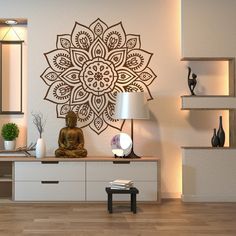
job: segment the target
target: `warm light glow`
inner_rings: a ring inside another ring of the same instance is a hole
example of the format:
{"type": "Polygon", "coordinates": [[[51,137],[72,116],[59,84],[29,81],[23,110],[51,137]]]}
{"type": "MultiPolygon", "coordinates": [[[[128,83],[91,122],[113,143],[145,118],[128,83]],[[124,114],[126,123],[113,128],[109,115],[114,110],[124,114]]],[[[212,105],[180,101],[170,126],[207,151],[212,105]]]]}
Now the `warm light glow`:
{"type": "Polygon", "coordinates": [[[229,73],[231,64],[227,61],[222,61],[224,62],[221,62],[220,66],[222,77],[222,86],[223,94],[224,94],[228,95],[229,93],[229,73]]]}
{"type": "Polygon", "coordinates": [[[26,30],[27,30],[26,27],[22,27],[17,25],[18,26],[8,26],[0,27],[0,36],[1,40],[25,40],[26,30]]]}

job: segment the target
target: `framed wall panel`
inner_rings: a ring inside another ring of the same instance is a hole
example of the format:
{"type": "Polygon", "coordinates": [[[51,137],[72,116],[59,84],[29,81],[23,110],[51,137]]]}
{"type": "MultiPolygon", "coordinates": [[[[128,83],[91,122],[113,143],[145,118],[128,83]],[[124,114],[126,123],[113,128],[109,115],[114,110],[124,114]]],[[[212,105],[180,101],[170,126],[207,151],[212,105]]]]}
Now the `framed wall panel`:
{"type": "Polygon", "coordinates": [[[23,41],[0,41],[0,97],[1,101],[0,102],[0,114],[23,114],[22,109],[22,47],[23,41]]]}

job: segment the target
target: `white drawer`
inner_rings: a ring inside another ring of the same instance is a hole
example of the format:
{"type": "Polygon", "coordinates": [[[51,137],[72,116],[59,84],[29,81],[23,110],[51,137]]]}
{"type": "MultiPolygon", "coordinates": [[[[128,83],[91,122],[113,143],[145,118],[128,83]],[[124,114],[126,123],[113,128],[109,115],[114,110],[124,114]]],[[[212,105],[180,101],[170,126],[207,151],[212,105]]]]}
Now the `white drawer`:
{"type": "Polygon", "coordinates": [[[46,162],[15,162],[14,172],[15,180],[16,181],[35,181],[50,180],[54,180],[61,181],[59,180],[68,181],[80,181],[85,180],[85,162],[50,162],[52,163],[46,162]]]}
{"type": "MultiPolygon", "coordinates": [[[[89,201],[106,201],[107,199],[107,194],[105,190],[106,187],[109,187],[109,182],[87,182],[86,190],[87,190],[86,200],[89,201]]],[[[139,190],[139,194],[137,194],[137,201],[155,201],[159,200],[157,197],[157,182],[135,182],[135,187],[139,190]]],[[[122,201],[130,201],[130,194],[113,194],[113,200],[122,201]]]]}
{"type": "Polygon", "coordinates": [[[109,181],[107,182],[117,179],[130,179],[136,181],[157,181],[157,162],[131,162],[128,164],[115,164],[112,162],[87,162],[86,165],[86,177],[87,181],[109,181]]]}
{"type": "Polygon", "coordinates": [[[85,182],[68,182],[48,183],[44,183],[44,184],[39,181],[35,181],[37,182],[15,182],[14,199],[17,201],[84,201],[85,199],[85,182]]]}

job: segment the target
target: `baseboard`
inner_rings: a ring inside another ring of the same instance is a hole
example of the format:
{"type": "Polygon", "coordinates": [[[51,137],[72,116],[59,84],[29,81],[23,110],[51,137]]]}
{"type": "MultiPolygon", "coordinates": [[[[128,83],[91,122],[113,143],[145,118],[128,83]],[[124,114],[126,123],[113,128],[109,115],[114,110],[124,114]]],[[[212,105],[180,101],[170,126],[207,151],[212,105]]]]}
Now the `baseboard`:
{"type": "Polygon", "coordinates": [[[207,195],[182,195],[181,198],[183,202],[236,202],[236,196],[232,196],[218,195],[212,195],[205,196],[207,195]]]}
{"type": "Polygon", "coordinates": [[[181,193],[179,192],[163,192],[165,193],[161,193],[161,197],[166,199],[171,198],[181,198],[181,193]]]}

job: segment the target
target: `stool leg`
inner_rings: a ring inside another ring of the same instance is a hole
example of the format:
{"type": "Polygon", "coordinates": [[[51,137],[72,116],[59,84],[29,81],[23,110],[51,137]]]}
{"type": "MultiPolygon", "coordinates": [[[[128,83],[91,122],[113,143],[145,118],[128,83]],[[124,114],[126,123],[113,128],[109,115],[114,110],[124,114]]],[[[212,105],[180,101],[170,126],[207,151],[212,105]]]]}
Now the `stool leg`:
{"type": "Polygon", "coordinates": [[[108,193],[108,209],[109,213],[112,213],[112,193],[108,193]]]}
{"type": "Polygon", "coordinates": [[[135,215],[136,213],[136,193],[132,193],[131,196],[131,210],[135,215]]]}

